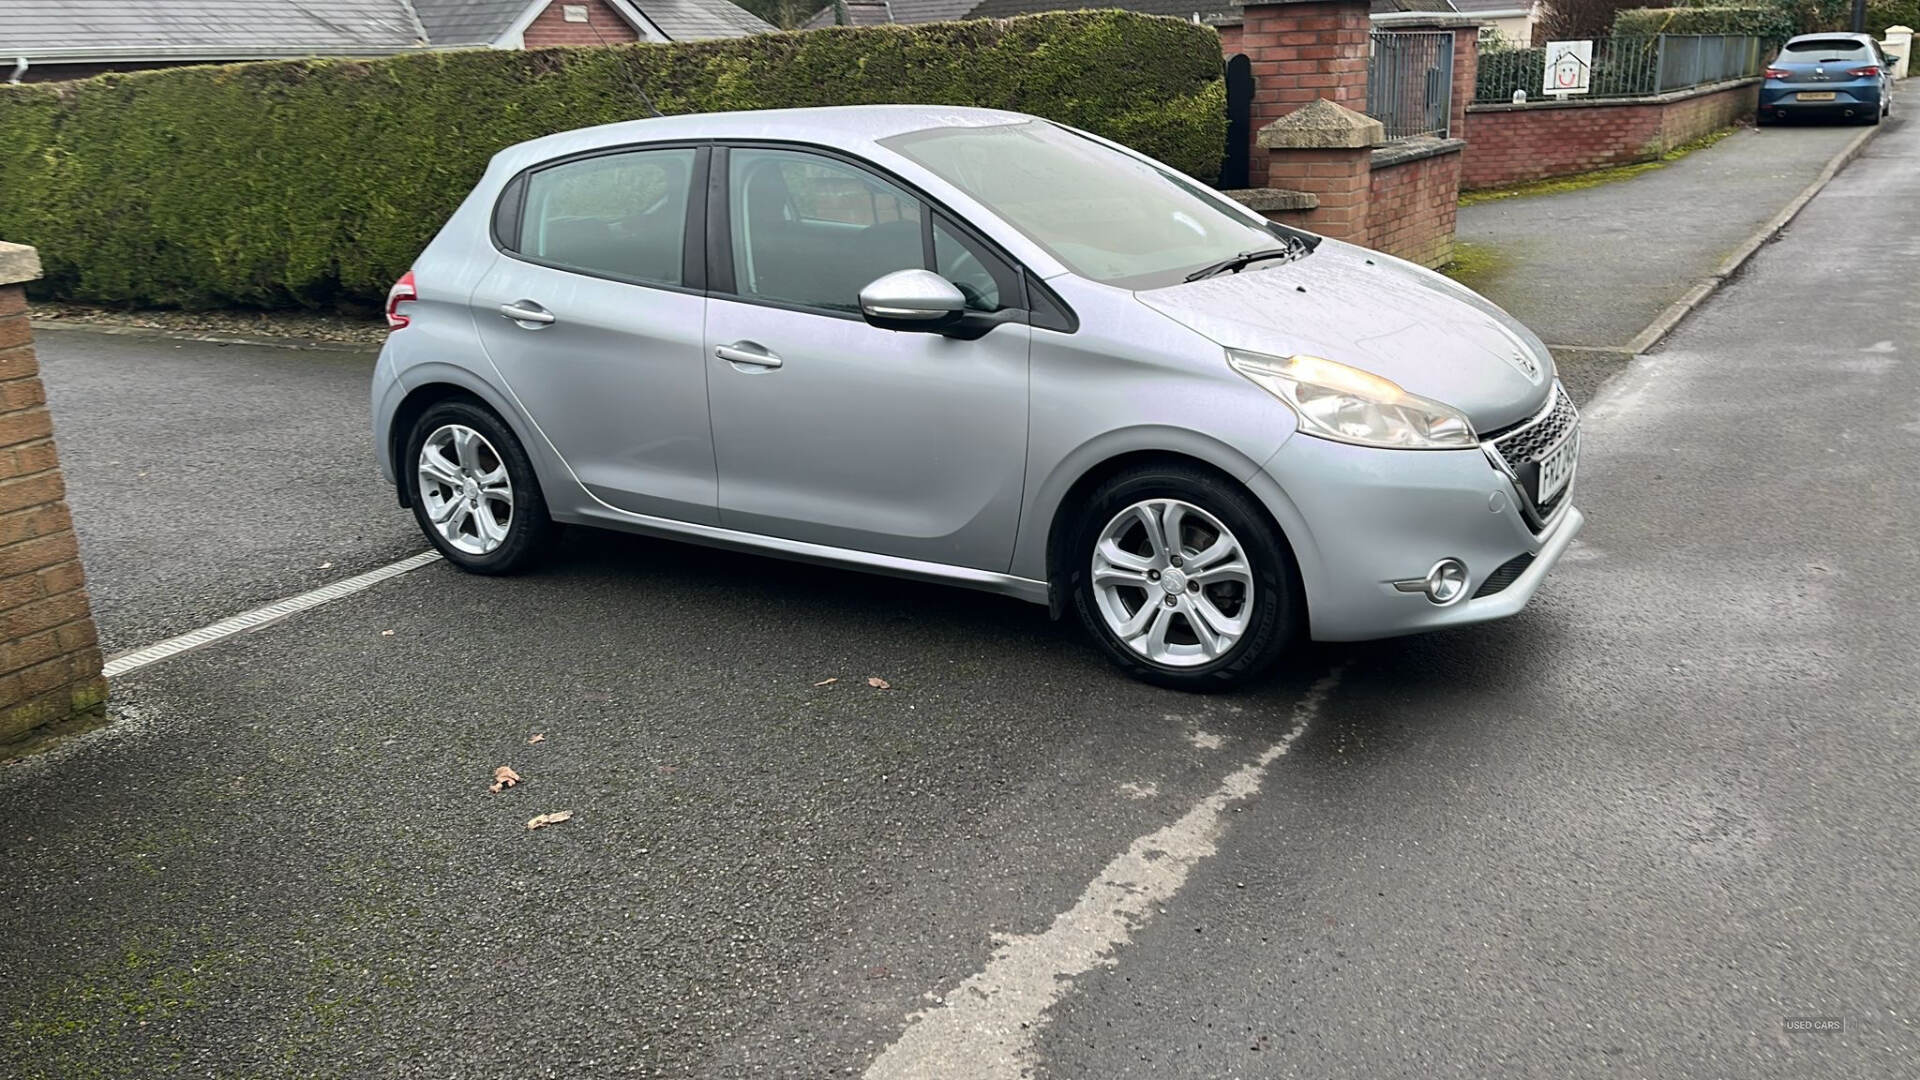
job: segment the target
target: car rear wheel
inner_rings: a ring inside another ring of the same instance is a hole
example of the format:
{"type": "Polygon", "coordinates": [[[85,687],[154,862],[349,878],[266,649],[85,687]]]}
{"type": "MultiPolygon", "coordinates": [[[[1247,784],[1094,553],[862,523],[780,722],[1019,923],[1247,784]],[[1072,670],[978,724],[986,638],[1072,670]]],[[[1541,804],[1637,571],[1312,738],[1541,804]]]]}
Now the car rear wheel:
{"type": "Polygon", "coordinates": [[[1132,676],[1159,685],[1188,690],[1226,689],[1268,670],[1294,640],[1299,604],[1292,560],[1272,523],[1250,496],[1231,482],[1195,468],[1169,465],[1130,470],[1103,483],[1086,502],[1075,552],[1074,603],[1081,620],[1109,657],[1132,676]]]}
{"type": "Polygon", "coordinates": [[[555,530],[529,458],[509,428],[494,414],[474,403],[455,400],[433,405],[416,421],[406,447],[406,480],[416,518],[427,539],[451,562],[468,571],[485,574],[506,574],[526,568],[542,554],[555,530]]]}

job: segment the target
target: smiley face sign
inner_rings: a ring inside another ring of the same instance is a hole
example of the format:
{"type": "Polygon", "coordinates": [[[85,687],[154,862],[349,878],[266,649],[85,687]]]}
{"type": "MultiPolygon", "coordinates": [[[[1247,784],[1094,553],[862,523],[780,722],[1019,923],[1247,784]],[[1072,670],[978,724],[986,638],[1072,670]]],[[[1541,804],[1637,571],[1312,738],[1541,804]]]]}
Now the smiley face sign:
{"type": "Polygon", "coordinates": [[[1543,93],[1551,95],[1576,94],[1589,93],[1591,83],[1593,42],[1589,40],[1550,42],[1546,45],[1543,93]]]}

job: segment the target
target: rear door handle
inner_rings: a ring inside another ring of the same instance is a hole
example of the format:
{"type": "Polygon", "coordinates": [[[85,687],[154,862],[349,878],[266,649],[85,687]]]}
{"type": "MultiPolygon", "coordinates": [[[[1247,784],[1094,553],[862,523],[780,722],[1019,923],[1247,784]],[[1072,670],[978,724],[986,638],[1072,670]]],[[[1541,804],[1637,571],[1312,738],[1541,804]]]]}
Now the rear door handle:
{"type": "Polygon", "coordinates": [[[555,320],[555,316],[534,302],[527,300],[521,300],[513,303],[503,304],[499,307],[499,313],[504,317],[519,323],[552,324],[555,320]]]}
{"type": "Polygon", "coordinates": [[[779,368],[783,362],[781,358],[755,343],[743,341],[716,347],[714,353],[717,358],[734,364],[755,366],[763,368],[779,368]]]}

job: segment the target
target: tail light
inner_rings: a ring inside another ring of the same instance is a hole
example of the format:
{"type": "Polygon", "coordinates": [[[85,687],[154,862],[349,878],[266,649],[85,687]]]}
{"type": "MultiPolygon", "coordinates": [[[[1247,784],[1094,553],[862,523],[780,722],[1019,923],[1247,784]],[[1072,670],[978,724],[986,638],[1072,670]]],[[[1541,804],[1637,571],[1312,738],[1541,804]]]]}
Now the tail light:
{"type": "Polygon", "coordinates": [[[1847,72],[1848,75],[1857,78],[1878,77],[1881,73],[1881,68],[1875,64],[1863,67],[1851,69],[1847,72]]]}
{"type": "Polygon", "coordinates": [[[1790,72],[1784,69],[1770,67],[1765,69],[1764,75],[1766,79],[1780,80],[1784,80],[1790,77],[1790,72]]]}
{"type": "Polygon", "coordinates": [[[410,324],[410,317],[399,312],[399,304],[416,301],[418,297],[413,271],[409,270],[393,285],[388,294],[386,306],[386,318],[391,332],[403,329],[410,324]]]}

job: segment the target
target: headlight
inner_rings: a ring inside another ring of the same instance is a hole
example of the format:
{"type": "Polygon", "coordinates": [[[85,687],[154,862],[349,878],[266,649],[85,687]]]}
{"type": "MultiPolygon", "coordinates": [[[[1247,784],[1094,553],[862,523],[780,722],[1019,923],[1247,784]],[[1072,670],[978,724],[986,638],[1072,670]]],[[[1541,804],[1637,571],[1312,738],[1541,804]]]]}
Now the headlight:
{"type": "Polygon", "coordinates": [[[1229,349],[1227,355],[1233,368],[1286,403],[1299,416],[1302,432],[1338,441],[1377,447],[1417,449],[1457,449],[1478,445],[1469,418],[1451,406],[1407,392],[1391,381],[1321,357],[1306,355],[1280,357],[1229,349]]]}

